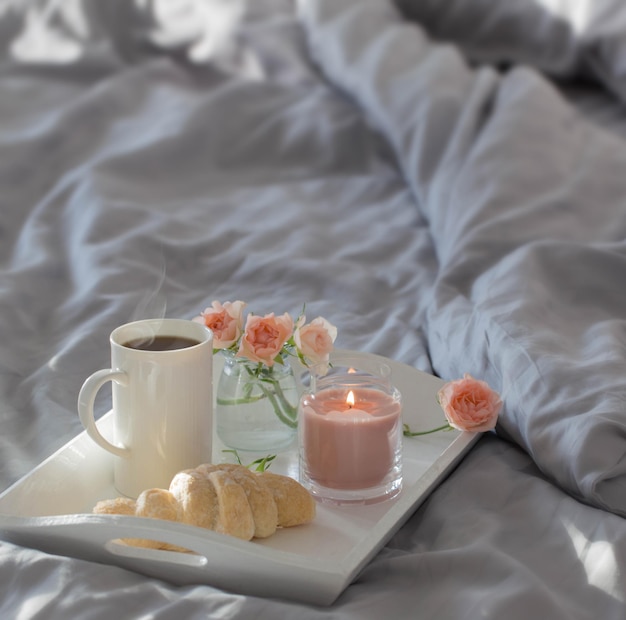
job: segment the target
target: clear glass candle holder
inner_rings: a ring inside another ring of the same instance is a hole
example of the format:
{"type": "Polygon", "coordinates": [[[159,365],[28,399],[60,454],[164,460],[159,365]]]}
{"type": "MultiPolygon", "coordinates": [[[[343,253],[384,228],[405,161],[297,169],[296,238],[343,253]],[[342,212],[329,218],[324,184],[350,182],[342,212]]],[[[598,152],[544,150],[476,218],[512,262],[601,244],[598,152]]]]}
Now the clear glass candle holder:
{"type": "Polygon", "coordinates": [[[402,405],[400,392],[391,384],[391,369],[385,364],[364,356],[346,356],[332,359],[332,367],[323,375],[312,370],[310,388],[302,394],[299,405],[298,436],[300,460],[300,481],[318,500],[338,504],[369,504],[392,498],[402,490],[402,405]]]}

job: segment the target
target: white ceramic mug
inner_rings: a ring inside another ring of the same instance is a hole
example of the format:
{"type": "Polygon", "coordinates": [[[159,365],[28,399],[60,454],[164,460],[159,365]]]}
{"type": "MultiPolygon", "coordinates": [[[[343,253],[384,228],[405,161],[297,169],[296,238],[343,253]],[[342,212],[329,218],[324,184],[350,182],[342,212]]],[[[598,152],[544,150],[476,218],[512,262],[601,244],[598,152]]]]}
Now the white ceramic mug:
{"type": "Polygon", "coordinates": [[[213,333],[201,323],[179,319],[150,319],[124,324],[110,334],[111,368],[96,371],[83,384],[77,401],[80,419],[88,434],[97,444],[115,455],[114,483],[119,493],[136,498],[145,488],[168,488],[172,478],[178,471],[211,461],[212,435],[212,387],[213,333]],[[94,401],[99,390],[108,381],[112,382],[114,445],[99,432],[94,419],[94,401]],[[181,338],[184,348],[163,349],[164,345],[181,345],[181,338]],[[164,342],[164,337],[178,341],[164,342]],[[162,350],[148,350],[159,346],[162,350]]]}

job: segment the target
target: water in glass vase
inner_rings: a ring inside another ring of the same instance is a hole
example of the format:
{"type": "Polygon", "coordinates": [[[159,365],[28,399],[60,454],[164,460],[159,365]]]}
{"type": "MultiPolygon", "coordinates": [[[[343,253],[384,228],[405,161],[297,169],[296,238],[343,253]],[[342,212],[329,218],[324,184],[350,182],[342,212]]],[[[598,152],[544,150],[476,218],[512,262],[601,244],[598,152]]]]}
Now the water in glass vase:
{"type": "Polygon", "coordinates": [[[231,352],[224,351],[225,363],[216,389],[216,423],[218,436],[225,445],[232,449],[257,452],[266,451],[280,451],[289,448],[295,438],[297,426],[298,389],[293,371],[289,363],[281,364],[276,363],[271,367],[234,356],[231,352]]]}

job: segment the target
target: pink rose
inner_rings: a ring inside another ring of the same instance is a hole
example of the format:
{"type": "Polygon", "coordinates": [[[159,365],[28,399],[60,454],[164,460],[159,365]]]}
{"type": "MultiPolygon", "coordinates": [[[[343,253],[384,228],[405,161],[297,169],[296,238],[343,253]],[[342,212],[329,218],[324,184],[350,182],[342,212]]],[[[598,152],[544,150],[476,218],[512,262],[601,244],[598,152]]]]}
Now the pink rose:
{"type": "Polygon", "coordinates": [[[296,325],[294,336],[294,341],[298,349],[308,360],[314,364],[328,363],[330,353],[333,349],[334,342],[337,336],[337,328],[322,317],[316,318],[308,324],[304,324],[305,317],[301,316],[296,325]]]}
{"type": "Polygon", "coordinates": [[[486,382],[475,379],[468,374],[464,374],[464,378],[446,383],[438,392],[438,399],[450,426],[458,430],[476,432],[483,432],[494,428],[502,406],[502,402],[497,392],[493,391],[486,382]]]}
{"type": "Polygon", "coordinates": [[[216,349],[227,349],[233,345],[241,336],[243,323],[243,311],[246,305],[245,303],[241,301],[220,303],[219,301],[213,301],[211,307],[204,310],[199,317],[194,317],[194,321],[202,323],[212,330],[214,338],[212,346],[216,349]]]}
{"type": "Polygon", "coordinates": [[[277,317],[272,313],[263,317],[255,315],[248,315],[244,332],[237,355],[241,357],[245,357],[253,361],[260,362],[270,367],[274,365],[274,360],[291,334],[294,326],[292,317],[287,313],[277,317]]]}

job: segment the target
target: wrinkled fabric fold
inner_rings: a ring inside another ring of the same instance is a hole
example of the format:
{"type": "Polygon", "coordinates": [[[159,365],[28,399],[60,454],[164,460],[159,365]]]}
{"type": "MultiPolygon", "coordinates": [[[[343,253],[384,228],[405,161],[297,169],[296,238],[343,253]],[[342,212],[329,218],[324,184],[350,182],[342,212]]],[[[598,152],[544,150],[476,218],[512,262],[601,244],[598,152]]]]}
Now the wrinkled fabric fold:
{"type": "MultiPolygon", "coordinates": [[[[453,379],[468,371],[501,389],[507,406],[497,433],[484,436],[329,608],[225,592],[205,583],[182,587],[110,565],[63,556],[0,542],[0,618],[249,618],[376,620],[387,618],[624,620],[626,536],[623,518],[586,503],[621,505],[623,392],[612,384],[623,357],[624,224],[615,216],[623,206],[625,113],[594,84],[576,82],[583,56],[570,54],[568,31],[533,51],[519,2],[424,0],[413,5],[435,17],[406,19],[389,1],[310,1],[298,20],[290,0],[31,0],[10,3],[0,11],[0,290],[0,491],[5,489],[83,431],[75,408],[79,389],[88,374],[109,364],[108,334],[119,323],[152,316],[194,317],[213,300],[246,299],[259,313],[292,311],[325,316],[339,328],[338,347],[377,353],[453,379]],[[464,33],[482,35],[466,45],[459,37],[467,15],[496,7],[501,18],[464,33]],[[535,69],[560,72],[559,90],[567,80],[577,112],[564,101],[556,85],[535,69]],[[520,46],[518,57],[492,47],[491,36],[520,46]],[[218,22],[225,27],[220,38],[211,35],[218,22]],[[220,20],[209,16],[225,4],[220,20]],[[517,11],[521,20],[501,23],[517,11]],[[589,123],[608,127],[613,137],[589,123]]],[[[81,473],[50,479],[51,488],[81,489],[81,473]]],[[[346,509],[345,528],[359,518],[359,506],[346,509]]],[[[103,391],[97,404],[97,416],[111,407],[103,391]]],[[[421,403],[406,399],[405,408],[418,416],[421,403]]]]}
{"type": "Polygon", "coordinates": [[[540,73],[528,67],[515,67],[500,75],[490,66],[471,67],[456,47],[431,40],[420,24],[406,21],[385,2],[318,1],[301,3],[301,13],[313,55],[337,86],[357,102],[391,144],[431,233],[438,259],[438,274],[426,319],[429,350],[435,372],[450,380],[468,372],[487,380],[504,394],[507,403],[498,430],[524,447],[545,472],[576,497],[626,515],[625,477],[626,447],[622,429],[626,421],[623,370],[626,365],[626,299],[621,282],[626,259],[626,213],[623,206],[626,158],[623,141],[585,121],[540,73]]]}

